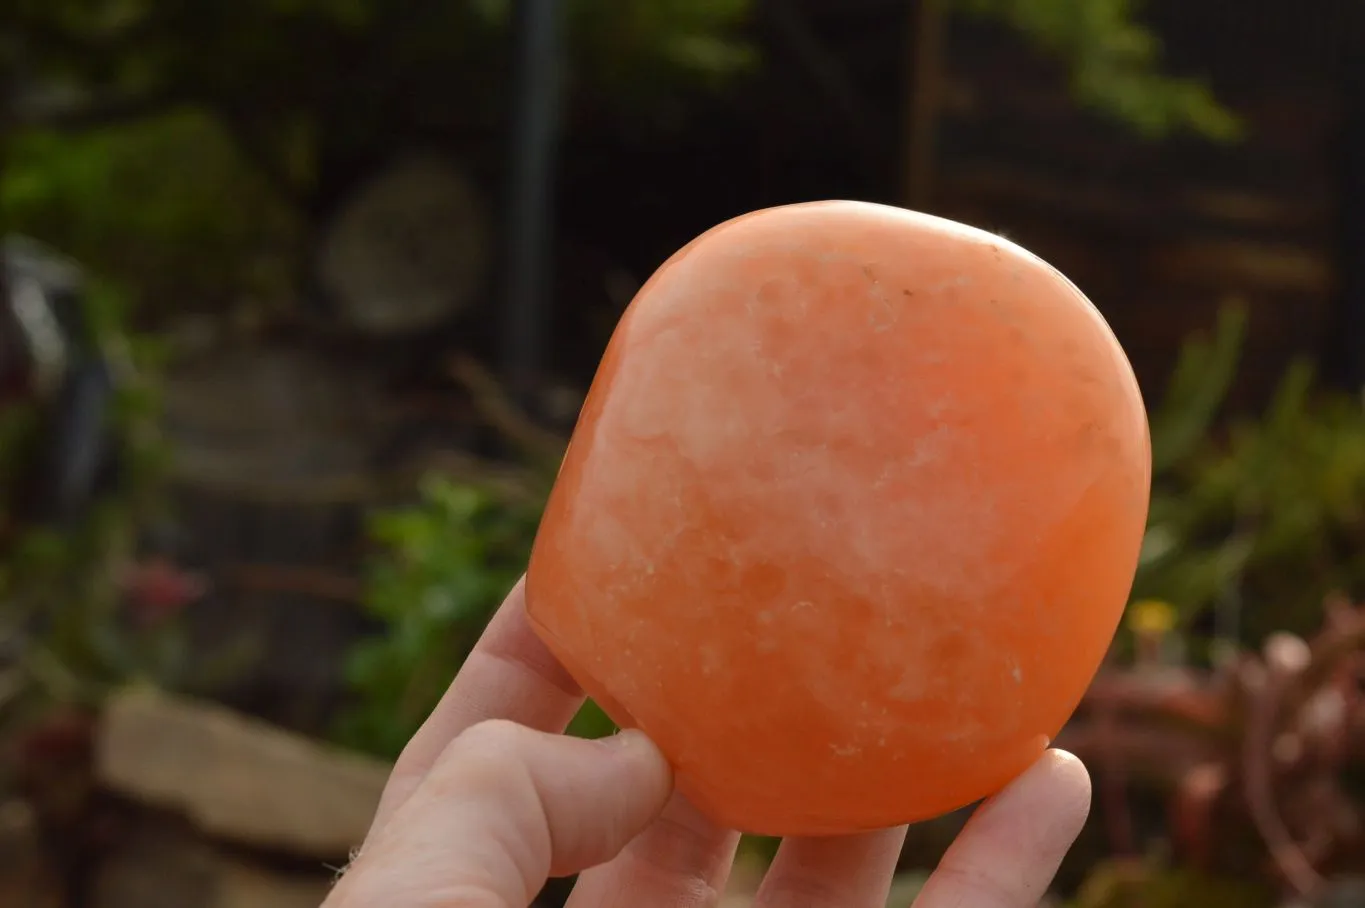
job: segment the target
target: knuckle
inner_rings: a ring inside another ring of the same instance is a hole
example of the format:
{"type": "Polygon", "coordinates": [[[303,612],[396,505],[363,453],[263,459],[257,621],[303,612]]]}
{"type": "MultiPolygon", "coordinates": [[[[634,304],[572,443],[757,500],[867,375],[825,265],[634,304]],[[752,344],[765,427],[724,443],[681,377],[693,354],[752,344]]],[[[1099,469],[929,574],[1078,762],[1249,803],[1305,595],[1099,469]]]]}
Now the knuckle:
{"type": "Polygon", "coordinates": [[[486,791],[502,788],[524,762],[523,755],[525,740],[528,730],[510,721],[496,719],[479,722],[457,736],[433,769],[429,781],[441,789],[474,787],[486,791]]]}
{"type": "Polygon", "coordinates": [[[515,752],[524,742],[529,730],[507,719],[490,719],[476,723],[457,737],[456,742],[457,749],[482,758],[505,758],[509,752],[515,752]]]}

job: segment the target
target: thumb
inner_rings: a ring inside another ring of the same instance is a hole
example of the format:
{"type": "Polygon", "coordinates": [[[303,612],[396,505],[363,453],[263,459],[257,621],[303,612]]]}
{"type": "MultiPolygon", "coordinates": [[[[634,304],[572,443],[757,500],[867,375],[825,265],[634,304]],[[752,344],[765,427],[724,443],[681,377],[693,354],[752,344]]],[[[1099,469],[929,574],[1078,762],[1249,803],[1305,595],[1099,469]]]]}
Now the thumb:
{"type": "Polygon", "coordinates": [[[463,904],[501,908],[526,908],[549,876],[567,875],[610,860],[661,812],[672,790],[671,772],[660,752],[641,732],[629,731],[597,741],[543,733],[509,722],[496,720],[480,723],[453,739],[412,796],[368,841],[327,902],[328,908],[362,908],[429,904],[438,893],[442,904],[463,904]]]}

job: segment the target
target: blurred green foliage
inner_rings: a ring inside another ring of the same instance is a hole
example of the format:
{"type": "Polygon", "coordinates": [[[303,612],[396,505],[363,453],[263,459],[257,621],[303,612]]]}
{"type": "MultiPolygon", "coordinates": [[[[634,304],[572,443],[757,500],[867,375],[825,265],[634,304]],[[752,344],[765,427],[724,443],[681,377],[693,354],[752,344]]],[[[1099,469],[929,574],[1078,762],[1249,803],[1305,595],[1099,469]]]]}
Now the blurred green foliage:
{"type": "MultiPolygon", "coordinates": [[[[566,5],[567,25],[573,56],[573,73],[609,97],[637,104],[655,103],[670,93],[697,83],[712,88],[722,87],[727,79],[749,70],[758,60],[755,49],[742,35],[742,28],[749,16],[752,0],[573,0],[566,5]]],[[[501,26],[509,21],[513,0],[482,0],[481,5],[490,13],[489,21],[501,26]]]]}
{"type": "Polygon", "coordinates": [[[1161,72],[1161,42],[1157,35],[1138,20],[1139,0],[954,0],[962,11],[1008,24],[1068,68],[1072,95],[1084,105],[1131,128],[1144,136],[1156,138],[1184,129],[1220,142],[1238,139],[1243,132],[1239,120],[1216,100],[1208,86],[1199,80],[1171,76],[1161,72]]]}
{"type": "Polygon", "coordinates": [[[112,482],[100,487],[88,507],[74,522],[31,523],[17,507],[46,418],[39,401],[10,401],[0,412],[0,512],[7,529],[0,566],[0,639],[18,660],[6,667],[6,697],[0,699],[0,713],[29,704],[96,702],[109,688],[142,680],[169,689],[192,689],[214,676],[218,662],[209,663],[190,651],[175,614],[159,614],[155,602],[142,614],[129,588],[130,572],[135,568],[140,531],[160,513],[167,454],[159,433],[160,381],[166,349],[154,339],[129,332],[124,320],[125,305],[115,290],[97,282],[88,285],[84,308],[100,349],[118,378],[108,418],[118,467],[112,482]]]}
{"type": "MultiPolygon", "coordinates": [[[[176,98],[207,104],[241,121],[334,109],[345,99],[352,117],[364,118],[367,106],[416,76],[450,74],[451,61],[497,52],[497,37],[510,18],[512,0],[461,0],[454,2],[398,0],[10,0],[4,20],[26,51],[16,56],[25,63],[115,93],[115,98],[165,101],[176,98]],[[243,108],[253,101],[269,108],[253,114],[243,108]]],[[[1237,124],[1199,83],[1160,75],[1160,40],[1139,22],[1136,0],[954,0],[959,10],[1007,23],[1069,66],[1076,96],[1154,136],[1182,126],[1216,137],[1232,137],[1237,124]]],[[[755,61],[754,50],[740,32],[751,13],[752,0],[574,0],[566,5],[574,74],[610,98],[657,102],[683,78],[713,81],[744,70],[755,61]]],[[[470,85],[460,94],[472,101],[487,85],[470,85]]]]}
{"type": "MultiPolygon", "coordinates": [[[[245,301],[263,306],[288,305],[300,289],[308,226],[323,215],[339,185],[419,129],[477,144],[500,136],[506,101],[511,0],[7,0],[0,10],[0,101],[12,101],[0,147],[0,225],[38,237],[78,257],[136,299],[161,311],[245,301]]],[[[743,32],[753,0],[573,0],[566,4],[571,94],[592,111],[613,110],[633,121],[675,117],[700,92],[721,87],[756,64],[757,50],[743,32]]],[[[1006,23],[1064,64],[1076,98],[1153,138],[1182,128],[1215,138],[1233,137],[1238,125],[1200,83],[1161,74],[1158,39],[1140,24],[1131,0],[952,0],[961,11],[1006,23]]]]}
{"type": "MultiPolygon", "coordinates": [[[[251,164],[284,198],[305,208],[320,201],[331,168],[383,155],[394,136],[422,126],[455,131],[468,138],[501,129],[508,91],[510,1],[497,0],[12,0],[0,14],[0,28],[18,39],[9,56],[14,75],[41,89],[19,107],[19,122],[117,122],[130,115],[156,115],[185,104],[213,113],[251,164]]],[[[570,38],[570,71],[576,91],[608,104],[630,102],[632,116],[645,116],[653,105],[667,105],[676,93],[741,70],[753,55],[734,30],[748,12],[742,0],[574,0],[566,5],[570,38]]]]}
{"type": "Polygon", "coordinates": [[[1275,629],[1305,633],[1321,624],[1323,597],[1335,591],[1357,596],[1365,592],[1365,409],[1358,397],[1317,387],[1308,363],[1296,363],[1286,373],[1273,400],[1257,418],[1238,418],[1222,429],[1215,422],[1238,363],[1245,322],[1241,312],[1229,308],[1211,337],[1196,337],[1186,346],[1161,407],[1152,414],[1154,486],[1149,525],[1135,587],[1137,598],[1158,598],[1174,604],[1188,626],[1220,609],[1236,619],[1224,632],[1253,644],[1275,629]]]}
{"type": "Polygon", "coordinates": [[[7,143],[0,189],[0,223],[31,236],[59,241],[60,248],[111,286],[139,291],[140,315],[149,315],[146,300],[160,300],[166,309],[219,305],[242,296],[270,294],[290,278],[280,270],[297,237],[294,217],[242,159],[217,120],[203,113],[187,109],[74,134],[42,129],[21,130],[7,143]]]}
{"type": "MultiPolygon", "coordinates": [[[[525,569],[541,510],[537,502],[501,497],[489,490],[432,476],[424,483],[417,503],[376,514],[371,521],[372,534],[382,551],[368,566],[365,609],[380,625],[380,632],[353,649],[346,673],[355,699],[337,723],[338,741],[384,757],[394,758],[434,707],[500,603],[525,569]]],[[[593,737],[614,732],[614,725],[591,703],[577,716],[570,732],[593,737]]]]}
{"type": "MultiPolygon", "coordinates": [[[[509,0],[14,0],[0,5],[0,88],[0,125],[0,230],[19,230],[63,249],[136,298],[141,314],[238,304],[289,305],[301,286],[309,228],[357,171],[380,160],[416,130],[452,135],[473,146],[501,137],[507,96],[509,0]]],[[[575,0],[567,5],[573,92],[598,106],[625,105],[633,119],[669,109],[747,67],[755,57],[735,29],[747,13],[747,0],[575,0]]]]}
{"type": "Polygon", "coordinates": [[[1226,306],[1221,310],[1212,337],[1199,332],[1186,339],[1180,350],[1175,367],[1166,387],[1162,405],[1149,414],[1154,475],[1159,483],[1169,474],[1199,455],[1208,442],[1210,430],[1219,414],[1236,377],[1240,354],[1246,331],[1246,313],[1240,306],[1226,306]]]}

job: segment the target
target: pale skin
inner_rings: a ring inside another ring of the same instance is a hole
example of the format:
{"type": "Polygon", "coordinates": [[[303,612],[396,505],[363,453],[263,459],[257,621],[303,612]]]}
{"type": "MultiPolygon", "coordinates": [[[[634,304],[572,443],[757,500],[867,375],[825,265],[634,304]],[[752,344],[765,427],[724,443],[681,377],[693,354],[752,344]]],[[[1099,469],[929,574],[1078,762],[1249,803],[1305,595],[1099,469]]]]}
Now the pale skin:
{"type": "MultiPolygon", "coordinates": [[[[720,900],[740,835],[710,822],[673,791],[669,765],[646,736],[632,730],[597,743],[562,735],[585,696],[532,632],[526,620],[523,584],[516,585],[437,707],[395,763],[367,839],[322,908],[526,908],[549,877],[581,872],[568,908],[710,908],[720,900]]],[[[1017,780],[981,806],[946,854],[915,903],[915,908],[1026,908],[1037,904],[1085,820],[1090,804],[1090,777],[1075,756],[1051,749],[1017,780]]],[[[784,840],[762,885],[753,908],[883,908],[906,831],[904,827],[848,837],[784,840]]]]}

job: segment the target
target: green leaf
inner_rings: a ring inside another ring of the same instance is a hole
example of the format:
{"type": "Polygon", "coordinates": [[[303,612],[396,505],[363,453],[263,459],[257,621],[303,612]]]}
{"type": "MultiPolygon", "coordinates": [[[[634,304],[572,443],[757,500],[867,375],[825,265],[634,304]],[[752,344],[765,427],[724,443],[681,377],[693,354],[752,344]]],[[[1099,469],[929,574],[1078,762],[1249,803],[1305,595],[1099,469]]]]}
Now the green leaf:
{"type": "Polygon", "coordinates": [[[1161,41],[1136,19],[1136,4],[1130,0],[956,0],[959,10],[974,16],[1002,22],[1022,34],[1034,45],[1069,68],[1072,94],[1080,103],[1122,123],[1148,138],[1160,138],[1185,129],[1212,140],[1228,143],[1242,137],[1242,127],[1236,116],[1219,104],[1205,85],[1196,80],[1168,75],[1160,70],[1161,41]]]}
{"type": "Polygon", "coordinates": [[[1183,346],[1175,371],[1166,391],[1164,406],[1151,415],[1153,472],[1161,474],[1192,455],[1207,440],[1208,432],[1234,380],[1246,329],[1246,315],[1242,307],[1226,307],[1221,310],[1213,341],[1209,344],[1197,335],[1183,346]]]}

